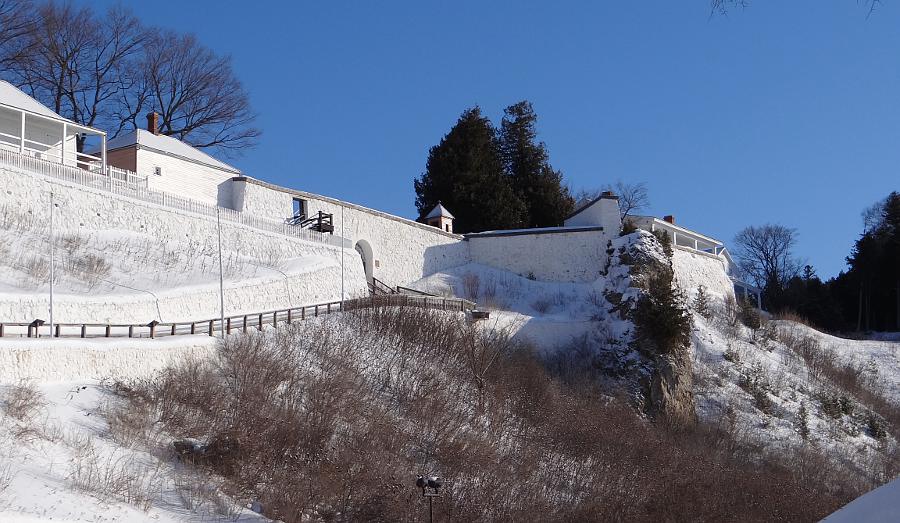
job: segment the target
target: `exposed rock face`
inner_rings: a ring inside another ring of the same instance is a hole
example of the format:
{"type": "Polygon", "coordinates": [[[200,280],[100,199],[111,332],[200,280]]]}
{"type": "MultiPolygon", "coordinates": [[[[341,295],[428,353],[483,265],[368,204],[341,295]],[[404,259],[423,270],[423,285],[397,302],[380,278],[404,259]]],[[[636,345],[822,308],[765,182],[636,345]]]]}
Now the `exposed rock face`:
{"type": "Polygon", "coordinates": [[[647,405],[648,411],[651,415],[663,417],[677,424],[690,424],[696,421],[695,405],[693,395],[692,364],[688,349],[671,354],[659,355],[655,358],[653,372],[650,379],[647,405]]]}
{"type": "Polygon", "coordinates": [[[629,264],[633,287],[640,288],[640,295],[631,311],[631,318],[635,325],[635,335],[631,344],[646,361],[644,383],[644,409],[651,416],[664,418],[676,424],[692,423],[697,420],[693,395],[693,372],[690,351],[690,319],[683,302],[683,295],[674,282],[672,263],[658,239],[648,234],[643,234],[639,240],[631,243],[628,250],[622,257],[623,261],[629,264]]]}

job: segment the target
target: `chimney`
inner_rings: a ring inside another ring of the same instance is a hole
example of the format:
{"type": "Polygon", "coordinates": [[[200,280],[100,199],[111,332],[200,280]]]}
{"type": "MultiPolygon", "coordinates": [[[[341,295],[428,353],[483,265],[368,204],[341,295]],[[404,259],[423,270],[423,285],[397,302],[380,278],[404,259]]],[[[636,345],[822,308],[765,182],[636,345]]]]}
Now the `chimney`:
{"type": "Polygon", "coordinates": [[[616,195],[611,191],[603,191],[601,194],[601,198],[616,198],[616,195]]]}
{"type": "Polygon", "coordinates": [[[666,215],[668,216],[664,216],[663,220],[674,225],[675,224],[675,220],[673,215],[666,215]]]}
{"type": "Polygon", "coordinates": [[[152,112],[147,114],[147,130],[155,135],[159,135],[159,114],[156,112],[152,112]]]}

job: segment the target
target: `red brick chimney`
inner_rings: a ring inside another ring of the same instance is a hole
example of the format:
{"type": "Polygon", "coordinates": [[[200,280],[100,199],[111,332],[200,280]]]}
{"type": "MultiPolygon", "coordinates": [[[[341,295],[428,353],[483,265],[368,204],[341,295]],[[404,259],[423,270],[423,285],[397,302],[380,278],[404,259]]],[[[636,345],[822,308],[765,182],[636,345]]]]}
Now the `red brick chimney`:
{"type": "Polygon", "coordinates": [[[675,219],[673,215],[667,215],[665,216],[664,216],[663,220],[674,225],[675,223],[675,219]]]}
{"type": "Polygon", "coordinates": [[[159,114],[156,112],[152,112],[147,114],[147,130],[155,135],[159,135],[159,114]]]}

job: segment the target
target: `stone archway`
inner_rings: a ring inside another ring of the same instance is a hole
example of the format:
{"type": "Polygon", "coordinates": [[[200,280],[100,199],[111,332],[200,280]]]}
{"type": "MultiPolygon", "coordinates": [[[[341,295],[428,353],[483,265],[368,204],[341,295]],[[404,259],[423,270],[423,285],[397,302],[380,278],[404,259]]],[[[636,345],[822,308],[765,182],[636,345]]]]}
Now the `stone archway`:
{"type": "Polygon", "coordinates": [[[374,259],[372,247],[366,240],[360,240],[355,244],[355,249],[360,255],[365,275],[368,282],[372,282],[374,274],[373,270],[374,268],[374,259]]]}

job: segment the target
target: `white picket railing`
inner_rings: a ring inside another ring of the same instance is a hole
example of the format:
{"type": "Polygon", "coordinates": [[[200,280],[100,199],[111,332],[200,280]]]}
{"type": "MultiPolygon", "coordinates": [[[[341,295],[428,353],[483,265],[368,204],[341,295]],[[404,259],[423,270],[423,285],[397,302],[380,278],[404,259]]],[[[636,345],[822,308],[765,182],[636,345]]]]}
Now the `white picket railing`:
{"type": "Polygon", "coordinates": [[[30,173],[37,174],[171,208],[207,216],[214,217],[218,214],[221,219],[257,229],[314,242],[327,244],[339,247],[353,246],[345,239],[340,237],[309,230],[282,222],[263,218],[162,192],[150,190],[147,185],[147,180],[130,171],[109,166],[110,177],[82,169],[24,155],[0,147],[0,165],[30,173]]]}

